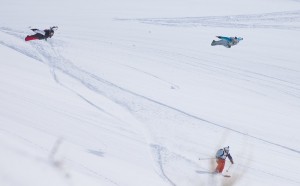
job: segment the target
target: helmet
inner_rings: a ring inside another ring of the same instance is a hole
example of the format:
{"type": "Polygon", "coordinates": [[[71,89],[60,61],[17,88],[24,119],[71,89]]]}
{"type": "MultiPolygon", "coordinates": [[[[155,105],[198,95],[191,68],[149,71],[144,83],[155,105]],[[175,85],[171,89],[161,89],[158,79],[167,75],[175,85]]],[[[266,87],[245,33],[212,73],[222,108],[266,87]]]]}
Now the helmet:
{"type": "Polygon", "coordinates": [[[237,39],[236,35],[234,38],[235,39],[237,39]]]}
{"type": "Polygon", "coordinates": [[[229,151],[229,145],[228,147],[224,147],[224,151],[228,153],[229,151]]]}
{"type": "Polygon", "coordinates": [[[51,29],[49,33],[50,36],[53,36],[54,32],[52,29],[51,29]]]}

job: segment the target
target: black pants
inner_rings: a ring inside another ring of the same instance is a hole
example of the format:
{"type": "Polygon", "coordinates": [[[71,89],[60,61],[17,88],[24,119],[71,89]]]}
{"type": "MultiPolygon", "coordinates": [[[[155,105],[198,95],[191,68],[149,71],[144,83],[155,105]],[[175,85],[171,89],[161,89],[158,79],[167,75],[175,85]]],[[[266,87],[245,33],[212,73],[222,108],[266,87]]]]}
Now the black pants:
{"type": "Polygon", "coordinates": [[[39,40],[47,38],[45,36],[39,33],[34,34],[36,35],[32,35],[35,37],[39,39],[39,40]]]}

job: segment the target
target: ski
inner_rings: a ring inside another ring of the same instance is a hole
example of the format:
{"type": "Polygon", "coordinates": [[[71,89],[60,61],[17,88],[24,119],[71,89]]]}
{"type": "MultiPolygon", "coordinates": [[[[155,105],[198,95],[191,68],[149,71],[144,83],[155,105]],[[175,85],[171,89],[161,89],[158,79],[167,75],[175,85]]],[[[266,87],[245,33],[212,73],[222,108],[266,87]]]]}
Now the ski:
{"type": "Polygon", "coordinates": [[[231,176],[227,174],[216,173],[215,171],[200,171],[199,170],[195,171],[196,173],[201,174],[206,174],[217,175],[222,176],[228,178],[232,177],[231,176]]]}
{"type": "Polygon", "coordinates": [[[230,175],[226,175],[222,174],[223,177],[230,178],[231,176],[230,175]]]}

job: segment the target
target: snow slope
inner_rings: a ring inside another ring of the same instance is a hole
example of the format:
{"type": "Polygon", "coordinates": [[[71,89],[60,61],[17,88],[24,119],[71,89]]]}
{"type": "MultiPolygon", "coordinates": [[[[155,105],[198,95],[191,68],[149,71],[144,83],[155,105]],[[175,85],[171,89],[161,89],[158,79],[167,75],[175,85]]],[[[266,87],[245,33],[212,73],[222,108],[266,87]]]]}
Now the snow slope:
{"type": "Polygon", "coordinates": [[[0,40],[0,79],[1,83],[0,100],[0,186],[67,185],[75,186],[88,185],[122,186],[153,185],[159,186],[174,185],[179,186],[196,185],[299,185],[300,163],[299,128],[300,116],[300,67],[299,62],[300,2],[293,0],[228,0],[224,1],[184,0],[164,0],[160,1],[132,0],[122,1],[118,0],[104,1],[89,0],[77,2],[68,0],[47,2],[34,0],[22,1],[1,1],[0,40]],[[233,176],[229,178],[209,174],[215,167],[214,156],[217,149],[229,145],[235,162],[232,166],[227,162],[224,172],[233,176]],[[54,25],[59,27],[54,36],[46,42],[42,41],[25,42],[24,37],[32,32],[27,27],[47,28],[54,25]],[[245,39],[230,49],[218,46],[211,47],[210,43],[216,35],[239,36],[245,39]]]}

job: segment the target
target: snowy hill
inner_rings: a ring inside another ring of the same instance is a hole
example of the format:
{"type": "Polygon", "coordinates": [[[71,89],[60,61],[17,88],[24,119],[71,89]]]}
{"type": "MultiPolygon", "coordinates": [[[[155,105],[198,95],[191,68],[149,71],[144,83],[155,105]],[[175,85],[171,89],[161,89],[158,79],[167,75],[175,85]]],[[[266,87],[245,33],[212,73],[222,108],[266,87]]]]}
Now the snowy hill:
{"type": "Polygon", "coordinates": [[[88,0],[79,2],[54,0],[50,2],[33,0],[21,1],[13,0],[2,2],[0,8],[0,83],[0,186],[72,186],[93,185],[116,186],[143,186],[239,185],[290,185],[300,185],[300,134],[300,56],[299,52],[300,14],[300,1],[294,0],[210,0],[164,0],[160,1],[132,0],[123,1],[119,0],[102,1],[88,0]],[[235,164],[226,163],[224,174],[230,174],[231,178],[209,174],[216,166],[214,155],[218,149],[229,145],[235,164]],[[59,28],[50,40],[25,42],[24,38],[32,33],[29,28],[48,28],[56,24],[59,28]],[[210,47],[211,41],[219,35],[244,37],[243,41],[229,49],[221,46],[210,47]]]}

